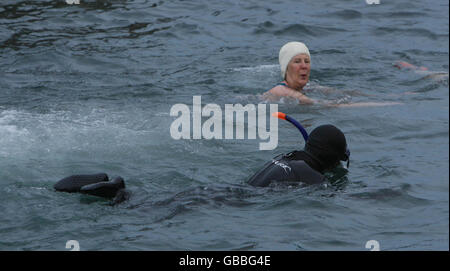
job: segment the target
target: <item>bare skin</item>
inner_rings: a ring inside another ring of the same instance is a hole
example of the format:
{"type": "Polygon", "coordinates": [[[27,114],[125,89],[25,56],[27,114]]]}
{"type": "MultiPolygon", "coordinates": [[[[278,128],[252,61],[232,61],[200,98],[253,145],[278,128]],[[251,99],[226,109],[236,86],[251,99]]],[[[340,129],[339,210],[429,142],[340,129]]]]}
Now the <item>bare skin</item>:
{"type": "Polygon", "coordinates": [[[273,87],[270,91],[269,91],[263,94],[265,98],[274,101],[278,99],[280,97],[287,97],[294,98],[298,100],[300,104],[312,104],[316,102],[316,101],[308,97],[300,91],[297,91],[288,87],[280,85],[273,87]]]}
{"type": "Polygon", "coordinates": [[[420,67],[414,65],[404,61],[397,61],[394,65],[395,68],[401,69],[410,70],[414,71],[419,74],[425,75],[426,80],[427,79],[431,79],[436,81],[443,80],[448,80],[449,75],[448,72],[437,72],[429,71],[428,68],[422,66],[420,67]]]}

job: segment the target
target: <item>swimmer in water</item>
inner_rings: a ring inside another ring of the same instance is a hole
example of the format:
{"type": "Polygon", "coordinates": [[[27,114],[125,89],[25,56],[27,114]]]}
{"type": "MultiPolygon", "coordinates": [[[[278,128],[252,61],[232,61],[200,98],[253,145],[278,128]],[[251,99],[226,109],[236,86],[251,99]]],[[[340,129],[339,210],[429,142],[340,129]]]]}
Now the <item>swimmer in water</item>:
{"type": "MultiPolygon", "coordinates": [[[[289,121],[299,129],[307,143],[302,151],[293,151],[287,154],[280,155],[276,157],[250,178],[247,182],[250,186],[263,187],[276,183],[293,184],[317,184],[322,183],[328,180],[324,174],[335,169],[341,165],[341,161],[347,161],[347,168],[349,167],[350,151],[348,150],[345,135],[339,129],[332,125],[322,125],[314,129],[309,135],[300,123],[284,113],[278,112],[272,116],[289,121]]],[[[74,193],[74,192],[106,198],[112,200],[111,205],[121,203],[129,199],[131,194],[125,187],[125,182],[121,177],[117,177],[110,180],[107,174],[103,173],[98,174],[84,175],[73,175],[59,180],[54,186],[55,191],[74,193]]]]}
{"type": "Polygon", "coordinates": [[[437,72],[429,71],[429,69],[425,67],[421,66],[419,67],[404,61],[396,61],[398,62],[394,63],[394,67],[401,69],[414,71],[416,73],[421,75],[425,75],[425,79],[431,79],[435,81],[445,81],[446,79],[447,83],[449,78],[449,73],[447,72],[437,72]]]}
{"type": "Polygon", "coordinates": [[[301,151],[294,151],[275,157],[249,179],[248,183],[253,186],[263,187],[278,183],[285,183],[292,184],[296,183],[313,184],[318,184],[327,181],[324,173],[331,171],[341,165],[341,161],[347,161],[347,168],[349,167],[350,151],[348,150],[345,136],[342,131],[332,125],[322,125],[314,129],[309,136],[300,124],[288,116],[281,113],[281,118],[288,120],[300,129],[306,141],[305,148],[301,151]]]}
{"type": "MultiPolygon", "coordinates": [[[[293,151],[287,154],[277,156],[247,181],[251,186],[260,187],[268,186],[273,183],[290,183],[318,184],[326,181],[325,173],[336,168],[341,164],[340,161],[347,161],[347,169],[349,165],[350,151],[348,150],[345,136],[339,129],[332,125],[323,125],[315,128],[309,136],[306,131],[297,121],[283,113],[278,112],[275,116],[282,119],[289,121],[299,129],[306,143],[303,151],[293,151]]],[[[73,175],[60,180],[54,185],[55,191],[67,192],[71,193],[75,192],[112,199],[112,205],[120,203],[129,199],[131,194],[125,187],[125,182],[121,177],[117,177],[110,180],[107,174],[103,173],[98,174],[84,175],[73,175]]]]}
{"type": "Polygon", "coordinates": [[[300,104],[311,104],[320,103],[327,106],[338,107],[349,107],[372,106],[380,106],[401,104],[397,102],[385,102],[381,103],[373,102],[367,102],[344,104],[337,104],[330,101],[321,101],[307,97],[304,93],[304,88],[309,80],[311,68],[311,58],[309,50],[305,44],[300,42],[288,42],[280,49],[279,56],[279,62],[281,71],[281,75],[284,80],[276,86],[263,94],[263,98],[270,101],[275,101],[282,97],[290,97],[298,100],[300,104]]]}
{"type": "Polygon", "coordinates": [[[267,92],[276,96],[285,96],[298,99],[300,103],[307,104],[311,104],[317,102],[314,100],[309,98],[303,93],[303,89],[306,85],[308,83],[311,69],[311,59],[309,51],[305,44],[300,42],[289,42],[280,49],[279,56],[279,60],[283,81],[267,92]]]}

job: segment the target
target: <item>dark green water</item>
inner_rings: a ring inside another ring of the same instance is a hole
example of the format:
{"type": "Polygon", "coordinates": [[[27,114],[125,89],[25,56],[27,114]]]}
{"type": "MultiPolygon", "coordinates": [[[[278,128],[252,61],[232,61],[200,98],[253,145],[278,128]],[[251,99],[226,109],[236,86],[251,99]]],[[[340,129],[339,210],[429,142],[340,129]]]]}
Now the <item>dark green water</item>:
{"type": "Polygon", "coordinates": [[[67,240],[79,240],[81,250],[365,250],[367,240],[378,240],[381,250],[449,250],[449,121],[448,56],[449,42],[448,1],[381,1],[381,5],[367,5],[365,1],[135,1],[81,1],[81,5],[68,5],[63,1],[1,1],[0,9],[0,250],[64,250],[67,240]],[[318,105],[300,106],[284,100],[278,104],[279,109],[303,123],[309,131],[320,124],[333,123],[345,132],[352,154],[350,170],[344,183],[336,186],[253,188],[245,185],[245,180],[276,154],[304,147],[299,132],[288,123],[279,122],[279,147],[272,151],[259,151],[259,140],[173,140],[170,135],[170,108],[177,103],[192,104],[192,95],[201,95],[203,104],[256,104],[262,102],[258,96],[279,82],[278,51],[283,44],[294,40],[304,41],[310,49],[312,62],[310,97],[344,102],[401,102],[396,106],[349,108],[332,108],[318,105]],[[112,207],[104,200],[77,194],[56,193],[52,185],[63,177],[74,174],[106,172],[111,176],[122,175],[133,194],[128,202],[112,207]],[[397,69],[391,64],[399,60],[426,67],[431,71],[447,73],[447,77],[432,79],[423,74],[397,69]],[[331,87],[337,91],[327,94],[319,86],[331,87]]]}

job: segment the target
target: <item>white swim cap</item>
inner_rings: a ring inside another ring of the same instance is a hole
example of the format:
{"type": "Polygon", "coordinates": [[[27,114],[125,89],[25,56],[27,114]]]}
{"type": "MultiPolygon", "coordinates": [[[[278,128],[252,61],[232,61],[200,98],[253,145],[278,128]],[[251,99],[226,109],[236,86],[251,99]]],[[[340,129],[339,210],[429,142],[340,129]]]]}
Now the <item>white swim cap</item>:
{"type": "Polygon", "coordinates": [[[305,44],[301,42],[288,42],[280,49],[279,56],[279,61],[281,70],[281,74],[284,80],[286,73],[287,67],[291,59],[295,56],[299,54],[306,54],[311,58],[309,51],[305,44]]]}

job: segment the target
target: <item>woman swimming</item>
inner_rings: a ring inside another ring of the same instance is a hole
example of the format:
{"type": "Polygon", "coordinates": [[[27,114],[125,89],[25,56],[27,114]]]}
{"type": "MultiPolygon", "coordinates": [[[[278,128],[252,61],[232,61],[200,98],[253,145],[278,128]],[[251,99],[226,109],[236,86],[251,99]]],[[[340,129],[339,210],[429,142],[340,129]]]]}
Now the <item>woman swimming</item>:
{"type": "Polygon", "coordinates": [[[312,104],[319,103],[327,106],[338,107],[349,107],[372,106],[381,106],[399,104],[398,102],[385,102],[381,103],[377,102],[366,102],[343,104],[338,104],[331,101],[312,99],[308,97],[304,94],[304,87],[308,84],[311,68],[311,58],[309,50],[305,44],[301,42],[288,42],[280,49],[279,56],[279,62],[283,81],[265,93],[263,95],[263,99],[271,101],[276,101],[283,97],[287,97],[297,99],[300,104],[312,104]]]}

